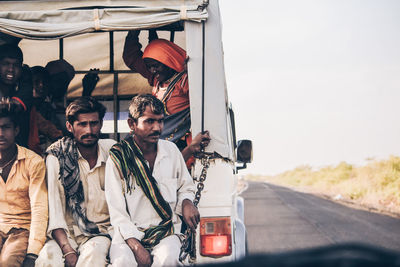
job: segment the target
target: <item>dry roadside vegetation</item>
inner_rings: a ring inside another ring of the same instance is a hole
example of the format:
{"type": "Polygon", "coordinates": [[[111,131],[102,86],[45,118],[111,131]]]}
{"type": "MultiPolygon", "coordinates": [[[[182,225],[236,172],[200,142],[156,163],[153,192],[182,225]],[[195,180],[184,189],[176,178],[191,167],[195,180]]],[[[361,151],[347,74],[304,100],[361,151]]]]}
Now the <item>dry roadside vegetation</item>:
{"type": "Polygon", "coordinates": [[[334,199],[349,200],[357,204],[367,207],[400,215],[400,157],[391,156],[389,159],[380,161],[374,160],[370,160],[368,164],[364,166],[353,166],[344,162],[334,166],[329,166],[318,169],[314,169],[309,166],[301,166],[294,169],[275,176],[264,176],[250,175],[246,176],[246,180],[263,181],[275,184],[313,192],[329,196],[334,199]]]}

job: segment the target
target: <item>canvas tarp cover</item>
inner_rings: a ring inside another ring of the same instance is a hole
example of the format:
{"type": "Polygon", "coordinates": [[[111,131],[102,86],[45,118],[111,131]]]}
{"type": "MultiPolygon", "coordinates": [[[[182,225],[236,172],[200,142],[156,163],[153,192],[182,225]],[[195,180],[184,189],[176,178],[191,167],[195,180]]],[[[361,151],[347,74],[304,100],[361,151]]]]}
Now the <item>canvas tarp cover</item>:
{"type": "Polygon", "coordinates": [[[145,1],[109,1],[9,1],[0,3],[0,31],[7,34],[22,38],[35,39],[56,39],[86,33],[97,31],[111,31],[152,28],[167,25],[181,20],[190,21],[199,21],[207,19],[207,13],[206,9],[199,11],[198,7],[203,1],[153,1],[149,0],[145,1]]]}
{"type": "MultiPolygon", "coordinates": [[[[216,152],[225,158],[234,159],[227,103],[227,95],[223,63],[220,17],[217,1],[211,1],[206,10],[199,12],[196,7],[203,1],[185,1],[188,17],[185,24],[185,33],[186,37],[184,43],[180,43],[179,32],[175,42],[187,50],[190,59],[188,63],[192,125],[192,130],[194,135],[203,129],[201,124],[202,118],[202,48],[201,25],[198,21],[208,19],[205,25],[206,41],[205,67],[204,124],[204,129],[210,131],[212,141],[206,150],[210,152],[216,152]]],[[[141,8],[123,9],[115,8],[112,13],[106,9],[102,9],[104,16],[100,21],[101,27],[109,26],[109,21],[120,11],[117,20],[124,18],[131,20],[126,28],[122,23],[115,29],[126,30],[138,27],[142,29],[162,26],[182,19],[181,1],[170,0],[166,1],[134,1],[35,1],[35,5],[27,1],[0,3],[0,31],[11,29],[3,23],[10,23],[10,17],[19,15],[22,19],[25,11],[27,17],[20,21],[28,24],[37,22],[28,20],[29,16],[35,12],[44,16],[48,22],[57,18],[49,16],[53,12],[63,12],[66,17],[70,10],[54,11],[61,8],[70,8],[78,6],[127,6],[132,3],[141,8]],[[138,11],[150,11],[142,14],[138,11]],[[161,8],[165,11],[160,14],[161,8]],[[150,24],[145,24],[147,20],[150,24]]],[[[87,70],[93,67],[107,69],[107,62],[102,59],[108,48],[103,36],[104,32],[90,37],[85,34],[64,39],[64,46],[67,51],[64,56],[70,62],[79,70],[87,70]],[[79,65],[80,60],[75,60],[75,53],[67,53],[70,46],[79,51],[84,51],[85,58],[90,58],[90,65],[79,65]],[[92,46],[81,40],[89,37],[92,46]],[[94,48],[92,38],[96,39],[94,48]],[[81,45],[87,48],[75,47],[81,45]],[[105,46],[99,50],[98,46],[105,46]],[[89,54],[93,51],[95,55],[89,54]]],[[[30,65],[44,65],[50,60],[58,59],[58,42],[54,40],[45,41],[23,40],[20,44],[24,52],[24,62],[30,65]]],[[[56,27],[72,30],[71,25],[77,25],[82,28],[74,32],[70,31],[64,34],[76,35],[82,31],[95,31],[93,16],[93,9],[87,10],[74,10],[80,14],[86,14],[88,21],[74,18],[69,26],[61,24],[56,27]]],[[[132,83],[142,88],[147,81],[135,74],[129,73],[122,77],[118,83],[118,94],[123,95],[133,90],[138,93],[137,89],[132,89],[132,83]]],[[[122,61],[122,46],[126,32],[114,32],[115,69],[127,70],[122,61]]],[[[28,35],[29,30],[19,28],[14,25],[14,29],[19,30],[29,39],[56,39],[61,37],[58,33],[51,35],[49,31],[54,25],[41,29],[41,31],[35,30],[28,35]]],[[[112,81],[111,77],[100,76],[100,80],[93,95],[103,95],[112,94],[112,81]]],[[[82,74],[76,76],[69,89],[69,96],[80,96],[82,74]]],[[[145,45],[146,32],[141,39],[141,43],[145,45]]],[[[111,29],[101,28],[106,31],[111,29]]]]}

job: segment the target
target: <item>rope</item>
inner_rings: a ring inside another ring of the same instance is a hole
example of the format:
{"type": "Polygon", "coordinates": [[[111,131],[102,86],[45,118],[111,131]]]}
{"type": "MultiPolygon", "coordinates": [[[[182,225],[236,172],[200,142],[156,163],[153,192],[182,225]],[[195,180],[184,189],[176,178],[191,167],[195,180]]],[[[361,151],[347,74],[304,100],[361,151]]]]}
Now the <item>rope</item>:
{"type": "Polygon", "coordinates": [[[180,20],[188,20],[187,11],[187,10],[186,6],[182,5],[180,9],[180,20]]]}
{"type": "Polygon", "coordinates": [[[93,9],[93,13],[94,27],[96,31],[100,30],[100,25],[99,14],[99,10],[97,9],[93,9]]]}

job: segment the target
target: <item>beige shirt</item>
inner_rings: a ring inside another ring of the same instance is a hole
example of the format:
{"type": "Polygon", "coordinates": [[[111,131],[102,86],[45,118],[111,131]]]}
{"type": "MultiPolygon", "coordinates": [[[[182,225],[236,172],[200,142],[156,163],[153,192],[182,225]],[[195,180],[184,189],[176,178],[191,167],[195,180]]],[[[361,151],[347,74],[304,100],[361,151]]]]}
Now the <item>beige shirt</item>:
{"type": "MultiPolygon", "coordinates": [[[[86,214],[88,219],[96,224],[101,232],[106,234],[110,234],[111,228],[109,213],[104,191],[105,181],[105,165],[109,154],[109,150],[116,141],[109,139],[100,139],[98,143],[98,157],[96,165],[90,170],[89,164],[81,155],[78,150],[79,157],[78,162],[85,200],[82,205],[86,208],[86,214]]],[[[69,236],[79,243],[79,239],[83,237],[83,234],[75,223],[73,219],[71,210],[66,204],[64,189],[59,178],[59,161],[54,155],[48,155],[46,159],[47,174],[48,180],[49,214],[49,224],[47,232],[50,237],[53,230],[60,228],[64,229],[69,236]]]]}
{"type": "Polygon", "coordinates": [[[18,152],[17,159],[13,164],[6,182],[0,177],[0,231],[6,234],[13,228],[23,228],[29,230],[29,237],[27,253],[32,253],[38,255],[46,240],[46,230],[48,218],[47,191],[45,179],[45,167],[43,159],[38,155],[32,151],[17,145],[18,152]]]}
{"type": "MultiPolygon", "coordinates": [[[[150,201],[144,194],[133,178],[132,192],[128,193],[126,188],[125,181],[121,178],[118,170],[111,158],[108,158],[106,168],[106,194],[107,200],[110,210],[111,222],[114,228],[114,233],[112,241],[115,244],[125,243],[125,240],[132,237],[141,240],[144,236],[143,229],[157,225],[161,222],[161,219],[153,207],[150,201]],[[122,189],[125,188],[125,193],[122,189]]],[[[157,153],[152,174],[164,199],[169,203],[173,212],[173,220],[175,233],[180,233],[181,222],[178,216],[182,214],[182,200],[187,199],[192,201],[194,197],[195,187],[193,180],[188,171],[181,153],[174,143],[163,140],[158,140],[157,153]]]]}

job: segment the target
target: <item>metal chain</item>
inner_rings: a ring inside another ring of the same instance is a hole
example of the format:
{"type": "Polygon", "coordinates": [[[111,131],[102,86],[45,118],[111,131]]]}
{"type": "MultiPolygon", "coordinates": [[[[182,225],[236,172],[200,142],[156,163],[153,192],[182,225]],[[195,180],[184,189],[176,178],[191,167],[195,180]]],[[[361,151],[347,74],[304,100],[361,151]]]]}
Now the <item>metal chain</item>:
{"type": "Polygon", "coordinates": [[[197,187],[197,191],[194,199],[193,204],[197,207],[201,197],[201,193],[204,188],[204,183],[206,179],[207,173],[210,163],[210,155],[206,155],[201,158],[201,163],[203,167],[200,175],[199,178],[195,178],[194,176],[194,181],[198,182],[197,187]]]}
{"type": "MultiPolygon", "coordinates": [[[[179,259],[182,263],[190,253],[189,263],[195,263],[196,257],[196,252],[195,237],[194,233],[188,228],[185,232],[182,239],[182,245],[179,259]],[[189,237],[191,237],[191,251],[186,251],[189,247],[189,237]]],[[[211,156],[207,154],[203,154],[201,157],[201,163],[203,167],[199,178],[193,177],[193,180],[198,183],[197,186],[197,191],[193,203],[196,208],[201,198],[201,193],[204,188],[204,183],[206,179],[208,169],[210,165],[210,160],[211,156]]]]}

